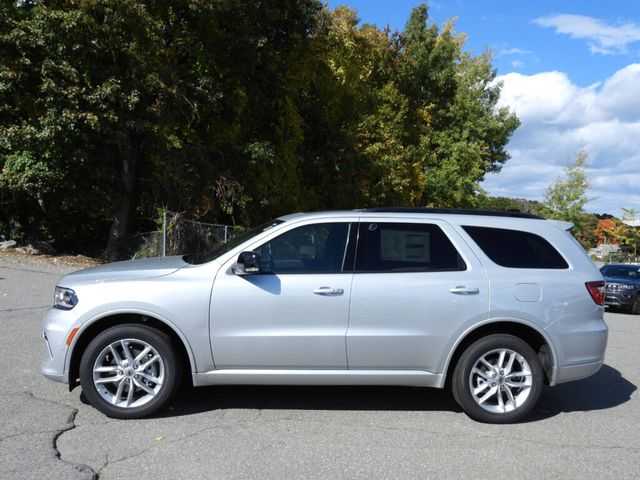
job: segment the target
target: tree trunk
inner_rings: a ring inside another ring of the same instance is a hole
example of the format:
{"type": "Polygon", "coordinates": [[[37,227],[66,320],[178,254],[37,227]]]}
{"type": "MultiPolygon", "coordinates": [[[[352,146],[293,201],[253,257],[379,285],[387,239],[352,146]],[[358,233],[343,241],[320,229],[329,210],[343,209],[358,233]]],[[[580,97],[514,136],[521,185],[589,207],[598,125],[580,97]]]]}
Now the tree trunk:
{"type": "Polygon", "coordinates": [[[105,258],[110,261],[115,261],[124,259],[127,253],[123,241],[130,233],[131,229],[131,225],[132,215],[135,204],[136,176],[137,158],[135,146],[131,140],[126,156],[122,159],[121,182],[121,188],[119,206],[111,227],[107,246],[104,253],[105,258]]]}

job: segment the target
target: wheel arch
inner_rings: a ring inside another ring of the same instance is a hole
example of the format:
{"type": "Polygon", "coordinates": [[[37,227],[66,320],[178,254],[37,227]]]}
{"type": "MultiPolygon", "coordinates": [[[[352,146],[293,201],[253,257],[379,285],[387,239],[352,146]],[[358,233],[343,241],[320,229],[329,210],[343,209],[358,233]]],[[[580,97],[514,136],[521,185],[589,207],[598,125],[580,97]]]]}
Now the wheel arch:
{"type": "Polygon", "coordinates": [[[86,323],[74,338],[73,345],[69,355],[67,367],[70,391],[79,385],[79,368],[81,359],[87,347],[96,335],[108,328],[123,324],[136,324],[147,325],[161,331],[169,336],[184,366],[190,366],[191,371],[183,377],[191,379],[191,373],[196,371],[195,359],[186,338],[172,325],[167,321],[155,315],[144,312],[134,311],[136,312],[109,312],[86,323]]]}
{"type": "Polygon", "coordinates": [[[494,334],[509,334],[521,339],[531,346],[538,356],[545,372],[545,383],[549,385],[555,385],[555,374],[557,363],[557,355],[552,343],[546,333],[529,324],[514,319],[497,319],[477,326],[464,332],[457,340],[453,349],[448,358],[443,371],[446,375],[446,385],[450,386],[452,374],[458,361],[465,350],[478,339],[494,334]]]}

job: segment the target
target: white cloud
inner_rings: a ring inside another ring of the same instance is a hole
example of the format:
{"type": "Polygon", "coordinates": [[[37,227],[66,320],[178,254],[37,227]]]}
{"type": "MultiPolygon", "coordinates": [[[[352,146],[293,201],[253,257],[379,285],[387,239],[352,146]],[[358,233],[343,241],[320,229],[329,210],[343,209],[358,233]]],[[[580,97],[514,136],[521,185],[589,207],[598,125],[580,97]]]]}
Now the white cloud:
{"type": "Polygon", "coordinates": [[[516,70],[521,69],[526,66],[524,59],[525,57],[529,61],[537,62],[539,60],[534,56],[532,51],[516,47],[511,47],[507,48],[503,48],[497,51],[496,57],[521,57],[519,58],[515,58],[509,62],[512,68],[516,70]]]}
{"type": "Polygon", "coordinates": [[[640,64],[631,64],[617,72],[606,81],[602,89],[601,94],[598,99],[598,104],[600,108],[611,113],[615,112],[618,118],[631,119],[640,119],[640,64]]]}
{"type": "Polygon", "coordinates": [[[497,56],[499,57],[503,56],[524,55],[531,55],[532,53],[531,51],[519,48],[508,48],[498,51],[497,56]]]}
{"type": "Polygon", "coordinates": [[[640,41],[640,26],[630,22],[608,25],[599,19],[587,16],[566,14],[557,14],[535,19],[533,23],[546,27],[555,28],[555,33],[568,35],[572,38],[587,40],[592,53],[609,54],[627,54],[627,45],[640,41]]]}
{"type": "Polygon", "coordinates": [[[513,107],[521,121],[547,123],[556,120],[560,114],[571,102],[577,96],[578,88],[573,85],[564,73],[552,71],[529,76],[519,73],[510,73],[499,78],[498,80],[504,82],[501,98],[501,104],[513,107]]]}
{"type": "Polygon", "coordinates": [[[483,185],[492,195],[518,197],[541,200],[547,186],[563,173],[563,168],[572,162],[578,150],[583,147],[589,155],[588,169],[592,185],[591,195],[595,198],[586,207],[591,211],[617,214],[620,206],[640,208],[640,96],[637,92],[640,81],[640,64],[630,64],[601,82],[584,88],[577,87],[565,73],[555,71],[529,75],[514,72],[496,78],[503,83],[500,104],[511,108],[522,122],[507,147],[512,157],[499,174],[489,175],[483,185]]]}

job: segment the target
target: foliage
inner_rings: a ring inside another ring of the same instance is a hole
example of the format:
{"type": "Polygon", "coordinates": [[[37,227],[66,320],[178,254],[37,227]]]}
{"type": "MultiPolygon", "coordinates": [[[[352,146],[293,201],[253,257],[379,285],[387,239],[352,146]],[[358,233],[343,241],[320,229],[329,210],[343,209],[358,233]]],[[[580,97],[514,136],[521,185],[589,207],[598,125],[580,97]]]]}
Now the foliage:
{"type": "Polygon", "coordinates": [[[590,187],[586,169],[588,155],[582,148],[576,155],[574,162],[565,169],[565,174],[549,186],[545,193],[544,204],[548,210],[548,218],[556,219],[571,222],[575,227],[573,231],[576,238],[583,246],[588,247],[594,244],[594,233],[597,221],[596,215],[584,213],[584,207],[590,199],[587,195],[590,187]]]}
{"type": "Polygon", "coordinates": [[[590,185],[586,172],[587,154],[584,150],[580,150],[577,154],[573,164],[569,165],[565,170],[564,178],[559,178],[547,188],[544,198],[544,203],[549,209],[553,218],[570,221],[580,215],[589,199],[587,195],[590,185]]]}
{"type": "Polygon", "coordinates": [[[478,196],[477,201],[477,207],[485,210],[500,211],[507,211],[527,213],[535,215],[545,216],[549,213],[547,209],[542,203],[538,201],[519,198],[499,197],[491,197],[483,194],[478,196]]]}
{"type": "Polygon", "coordinates": [[[91,245],[99,234],[106,241],[109,218],[128,207],[118,220],[125,230],[129,230],[128,216],[133,205],[120,205],[122,198],[130,197],[135,191],[136,176],[144,172],[137,164],[142,151],[151,156],[158,141],[159,118],[166,112],[170,88],[162,77],[161,47],[162,23],[138,2],[99,2],[39,3],[32,7],[5,7],[0,19],[1,78],[0,111],[4,114],[0,134],[0,151],[3,155],[1,185],[14,199],[15,215],[22,224],[43,225],[63,248],[72,245],[83,247],[91,245]]]}
{"type": "Polygon", "coordinates": [[[254,224],[291,211],[388,205],[462,207],[478,205],[479,184],[487,172],[497,172],[508,158],[505,146],[519,122],[510,111],[496,108],[500,92],[488,52],[475,57],[464,49],[465,38],[450,21],[439,27],[430,20],[426,5],[415,7],[404,30],[396,33],[360,24],[355,12],[343,6],[331,11],[318,0],[173,0],[81,0],[0,3],[0,220],[3,232],[22,231],[25,237],[53,240],[57,249],[94,253],[104,249],[110,259],[122,256],[129,237],[152,226],[159,206],[213,223],[254,224]]]}
{"type": "Polygon", "coordinates": [[[621,243],[630,247],[633,249],[633,256],[637,258],[638,236],[639,238],[638,226],[636,225],[640,211],[634,208],[625,208],[621,208],[623,222],[628,222],[630,225],[623,223],[618,231],[618,236],[621,243]]]}
{"type": "Polygon", "coordinates": [[[602,219],[597,221],[596,227],[594,233],[595,238],[597,244],[619,244],[618,233],[620,228],[620,224],[616,220],[612,218],[608,218],[606,219],[602,219]]]}

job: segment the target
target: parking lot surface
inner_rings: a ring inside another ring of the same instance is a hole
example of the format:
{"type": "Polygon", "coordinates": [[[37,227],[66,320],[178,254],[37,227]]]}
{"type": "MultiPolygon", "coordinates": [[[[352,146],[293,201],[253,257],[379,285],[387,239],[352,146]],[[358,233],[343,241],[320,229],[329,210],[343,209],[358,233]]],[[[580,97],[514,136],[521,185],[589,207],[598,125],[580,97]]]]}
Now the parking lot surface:
{"type": "Polygon", "coordinates": [[[546,389],[533,415],[524,423],[500,426],[476,423],[461,412],[448,392],[423,388],[279,387],[218,387],[183,390],[174,400],[171,408],[154,418],[133,421],[111,420],[86,404],[78,387],[70,393],[65,385],[46,380],[38,371],[44,354],[41,332],[42,315],[52,302],[53,288],[61,275],[77,268],[28,257],[1,255],[0,264],[0,478],[106,479],[245,478],[428,478],[471,479],[492,477],[528,479],[551,478],[637,478],[640,473],[640,403],[637,387],[640,383],[640,316],[606,312],[610,332],[606,363],[597,375],[585,380],[546,389]]]}

